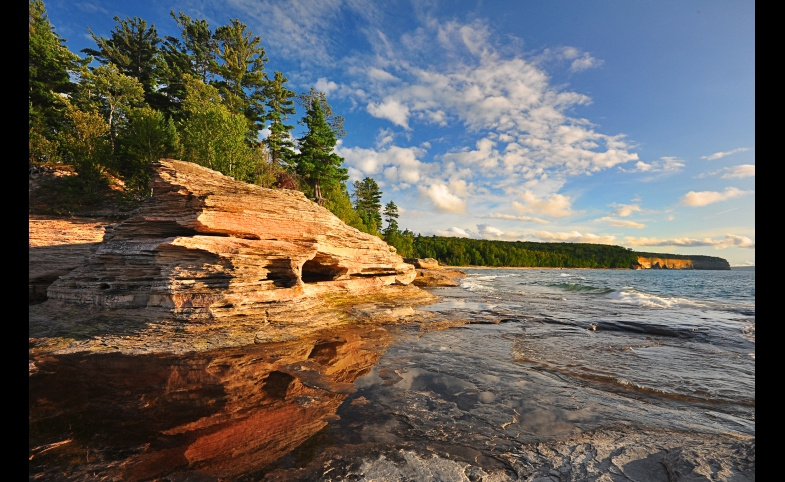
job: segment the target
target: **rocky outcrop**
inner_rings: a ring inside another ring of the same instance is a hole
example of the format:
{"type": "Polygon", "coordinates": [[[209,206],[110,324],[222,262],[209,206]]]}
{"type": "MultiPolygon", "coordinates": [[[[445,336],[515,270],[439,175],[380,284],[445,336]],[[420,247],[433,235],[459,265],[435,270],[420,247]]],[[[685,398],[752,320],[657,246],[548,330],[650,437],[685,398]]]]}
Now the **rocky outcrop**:
{"type": "Polygon", "coordinates": [[[101,218],[58,218],[47,216],[29,216],[29,303],[45,301],[47,288],[61,276],[65,275],[85,262],[85,258],[96,248],[103,238],[105,229],[111,223],[101,218]]]}
{"type": "MultiPolygon", "coordinates": [[[[295,325],[313,330],[344,319],[324,300],[336,296],[379,296],[391,290],[400,298],[423,299],[427,294],[406,290],[417,272],[380,239],[349,227],[326,209],[308,200],[300,191],[266,189],[244,183],[191,163],[164,159],[155,164],[151,183],[152,195],[127,220],[110,228],[82,265],[55,281],[47,290],[49,301],[30,313],[31,337],[43,336],[61,327],[61,337],[92,322],[91,334],[112,319],[115,326],[123,325],[116,320],[124,319],[135,337],[154,338],[157,346],[165,342],[164,331],[172,335],[171,343],[188,344],[178,333],[224,330],[217,343],[215,336],[205,349],[253,342],[257,339],[272,340],[297,332],[284,326],[295,325]],[[159,324],[159,338],[151,328],[151,320],[159,324]],[[56,311],[57,323],[49,323],[56,311]]],[[[124,336],[114,337],[107,346],[122,345],[130,333],[123,328],[124,336]]]]}
{"type": "Polygon", "coordinates": [[[438,261],[432,258],[404,258],[405,262],[412,265],[416,268],[417,276],[412,282],[415,286],[422,287],[456,287],[460,286],[460,279],[466,276],[464,272],[453,269],[446,269],[440,266],[438,261]]]}
{"type": "Polygon", "coordinates": [[[718,257],[702,256],[687,256],[676,258],[653,256],[639,256],[636,269],[673,269],[680,270],[684,269],[707,270],[730,270],[730,266],[727,260],[718,257]]]}

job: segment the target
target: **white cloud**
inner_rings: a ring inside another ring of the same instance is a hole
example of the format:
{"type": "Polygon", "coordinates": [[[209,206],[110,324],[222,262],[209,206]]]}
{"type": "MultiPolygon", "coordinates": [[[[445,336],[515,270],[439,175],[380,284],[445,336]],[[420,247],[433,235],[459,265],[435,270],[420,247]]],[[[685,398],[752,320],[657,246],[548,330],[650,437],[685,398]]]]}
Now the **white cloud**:
{"type": "Polygon", "coordinates": [[[726,173],[722,175],[722,178],[738,178],[755,177],[755,165],[749,164],[743,164],[739,165],[730,167],[724,169],[726,173]]]}
{"type": "Polygon", "coordinates": [[[710,161],[718,159],[740,152],[748,151],[750,148],[739,148],[728,151],[722,152],[723,151],[713,153],[713,154],[706,156],[701,156],[701,159],[705,159],[710,161]]]}
{"type": "Polygon", "coordinates": [[[522,203],[516,201],[512,203],[513,208],[522,213],[535,213],[557,218],[569,216],[573,214],[571,207],[572,200],[569,196],[558,194],[553,194],[547,197],[540,198],[530,191],[525,191],[518,196],[524,202],[522,203]]]}
{"type": "Polygon", "coordinates": [[[550,224],[550,222],[546,220],[534,217],[526,216],[518,216],[506,214],[498,213],[493,213],[485,215],[479,215],[475,217],[482,218],[499,219],[516,221],[531,222],[543,224],[550,224]]]}
{"type": "Polygon", "coordinates": [[[613,211],[616,215],[623,217],[627,217],[631,215],[635,212],[641,212],[640,204],[619,204],[615,203],[611,206],[618,208],[613,211]]]}
{"type": "Polygon", "coordinates": [[[625,244],[632,246],[663,246],[686,247],[713,247],[716,249],[724,249],[730,247],[735,247],[755,249],[755,242],[748,237],[728,234],[722,239],[715,239],[708,237],[701,239],[696,239],[685,237],[662,240],[655,237],[625,237],[625,244]]]}
{"type": "Polygon", "coordinates": [[[396,100],[388,98],[383,103],[369,103],[366,108],[366,109],[372,116],[388,120],[394,124],[402,127],[408,130],[409,107],[396,100]]]}
{"type": "Polygon", "coordinates": [[[603,61],[597,59],[593,57],[588,53],[584,53],[581,57],[574,60],[571,64],[570,70],[573,72],[578,72],[586,70],[590,68],[597,67],[603,64],[603,61]]]}
{"type": "Polygon", "coordinates": [[[433,168],[419,160],[427,151],[417,147],[404,148],[396,146],[389,146],[378,150],[355,147],[349,148],[344,148],[341,142],[336,148],[336,153],[345,159],[346,164],[350,170],[354,169],[360,177],[377,175],[382,172],[386,180],[392,183],[397,183],[415,184],[420,183],[433,168]]]}
{"type": "Polygon", "coordinates": [[[632,221],[628,220],[624,220],[618,219],[611,217],[606,216],[595,220],[597,222],[604,222],[609,224],[615,227],[623,227],[639,229],[647,227],[646,225],[632,221]]]}
{"type": "Polygon", "coordinates": [[[314,86],[317,91],[323,92],[328,95],[335,91],[339,89],[339,85],[332,81],[329,81],[323,77],[318,79],[314,86]]]}
{"type": "Polygon", "coordinates": [[[634,169],[625,169],[620,167],[619,169],[624,172],[643,172],[647,173],[666,172],[673,172],[681,170],[685,165],[681,159],[671,156],[663,156],[657,161],[653,161],[648,164],[642,161],[638,161],[635,165],[634,169]]]}
{"type": "Polygon", "coordinates": [[[616,237],[612,235],[598,235],[590,233],[583,234],[577,231],[565,232],[559,232],[539,231],[533,234],[534,236],[543,241],[550,242],[564,242],[581,243],[604,244],[614,244],[616,237]]]}
{"type": "Polygon", "coordinates": [[[730,199],[751,193],[754,191],[743,191],[734,187],[728,187],[723,192],[709,191],[699,191],[701,192],[690,191],[682,197],[681,202],[683,205],[697,207],[706,205],[730,199]]]}
{"type": "Polygon", "coordinates": [[[435,234],[439,236],[452,237],[469,237],[470,235],[463,229],[456,227],[452,227],[447,230],[435,230],[435,234]]]}
{"type": "Polygon", "coordinates": [[[454,213],[465,213],[466,209],[466,201],[451,193],[446,185],[437,183],[426,187],[420,185],[418,189],[422,197],[428,198],[439,211],[454,213]]]}

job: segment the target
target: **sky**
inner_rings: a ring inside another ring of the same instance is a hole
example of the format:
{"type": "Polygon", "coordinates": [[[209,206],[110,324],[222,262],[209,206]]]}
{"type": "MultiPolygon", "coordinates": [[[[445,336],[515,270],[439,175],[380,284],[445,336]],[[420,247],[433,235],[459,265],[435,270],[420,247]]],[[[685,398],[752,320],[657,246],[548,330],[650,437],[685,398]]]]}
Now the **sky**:
{"type": "Polygon", "coordinates": [[[73,52],[95,45],[87,29],[107,38],[115,24],[113,17],[140,17],[154,24],[160,36],[180,34],[168,11],[172,10],[207,20],[213,29],[238,17],[261,39],[269,59],[267,72],[281,71],[297,93],[313,87],[326,93],[333,110],[344,117],[346,134],[335,150],[344,158],[352,181],[370,176],[382,187],[384,203],[393,200],[400,208],[399,226],[423,234],[506,240],[587,242],[619,245],[642,251],[720,256],[734,265],[755,264],[755,242],[754,1],[550,1],[546,2],[309,0],[305,1],[234,0],[119,1],[79,2],[52,0],[46,3],[51,22],[73,52]]]}

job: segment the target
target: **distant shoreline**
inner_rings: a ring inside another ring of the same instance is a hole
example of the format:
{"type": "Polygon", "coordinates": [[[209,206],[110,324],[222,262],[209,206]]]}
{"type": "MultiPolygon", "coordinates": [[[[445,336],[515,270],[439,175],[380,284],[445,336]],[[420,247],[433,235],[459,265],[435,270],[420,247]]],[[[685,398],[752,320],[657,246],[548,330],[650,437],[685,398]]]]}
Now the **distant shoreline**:
{"type": "Polygon", "coordinates": [[[636,271],[635,269],[625,268],[573,268],[551,267],[509,267],[501,266],[503,267],[489,266],[451,266],[441,265],[438,267],[445,269],[478,269],[482,270],[499,269],[524,270],[615,270],[636,271]]]}

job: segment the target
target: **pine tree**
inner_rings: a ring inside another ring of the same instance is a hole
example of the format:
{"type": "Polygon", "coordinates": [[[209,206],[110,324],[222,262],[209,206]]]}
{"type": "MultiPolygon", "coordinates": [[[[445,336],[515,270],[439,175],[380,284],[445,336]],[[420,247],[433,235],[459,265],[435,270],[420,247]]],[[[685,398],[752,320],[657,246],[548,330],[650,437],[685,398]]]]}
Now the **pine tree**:
{"type": "Polygon", "coordinates": [[[233,113],[242,113],[249,122],[249,141],[255,141],[258,131],[264,129],[264,109],[265,65],[268,60],[265,56],[265,49],[260,46],[261,39],[248,30],[246,25],[237,19],[233,19],[229,24],[216,28],[215,37],[218,42],[217,57],[220,63],[213,62],[213,71],[221,76],[221,80],[214,82],[221,92],[225,103],[233,113]]]}
{"type": "Polygon", "coordinates": [[[310,185],[313,189],[315,200],[322,205],[326,200],[322,195],[322,186],[332,185],[343,182],[348,179],[347,169],[341,167],[344,159],[333,152],[337,139],[332,129],[325,119],[321,102],[314,101],[310,105],[303,122],[307,127],[307,132],[299,141],[300,153],[296,158],[296,170],[310,185]]]}
{"type": "Polygon", "coordinates": [[[311,88],[309,92],[300,94],[297,98],[298,103],[307,110],[310,109],[314,101],[318,101],[322,109],[324,117],[337,139],[345,137],[346,133],[343,126],[344,120],[342,116],[334,114],[331,107],[327,101],[326,94],[311,88]]]}
{"type": "Polygon", "coordinates": [[[354,189],[355,209],[367,224],[373,224],[376,229],[380,228],[382,223],[381,212],[381,198],[382,194],[376,181],[373,178],[367,177],[360,181],[355,181],[353,184],[354,189]]]}
{"type": "Polygon", "coordinates": [[[180,38],[169,36],[165,37],[161,48],[166,70],[162,74],[166,85],[161,90],[167,97],[169,101],[167,114],[176,118],[181,118],[181,104],[185,96],[185,88],[183,76],[187,74],[199,79],[204,83],[208,83],[208,77],[215,62],[218,45],[208,24],[205,20],[193,19],[181,12],[177,15],[172,10],[170,14],[175,21],[181,33],[180,38]]]}
{"type": "MultiPolygon", "coordinates": [[[[29,0],[29,125],[32,144],[51,143],[57,131],[64,121],[65,105],[60,95],[72,92],[75,86],[70,80],[69,71],[76,71],[84,63],[65,46],[65,40],[56,33],[47,16],[44,4],[41,0],[29,0]]],[[[40,145],[31,145],[31,151],[40,148],[40,145]]],[[[32,151],[31,157],[36,157],[32,151]]]]}
{"type": "Polygon", "coordinates": [[[137,17],[121,19],[115,15],[114,20],[118,22],[111,33],[110,39],[99,37],[88,28],[89,31],[97,45],[98,49],[85,48],[81,51],[92,56],[102,64],[112,64],[122,73],[139,81],[143,87],[146,102],[156,109],[165,108],[169,100],[158,89],[162,61],[158,47],[161,41],[153,24],[149,26],[146,21],[137,17]]]}
{"type": "Polygon", "coordinates": [[[387,225],[384,232],[385,236],[394,233],[398,233],[398,224],[397,219],[399,216],[398,209],[396,205],[392,200],[385,205],[384,210],[384,218],[387,223],[387,225]]]}
{"type": "Polygon", "coordinates": [[[268,149],[271,162],[277,167],[288,167],[294,162],[294,143],[291,137],[290,132],[294,126],[285,124],[284,121],[291,115],[295,114],[294,101],[295,93],[284,86],[287,80],[282,73],[276,71],[274,78],[267,83],[264,92],[267,99],[266,104],[268,111],[264,119],[270,122],[270,133],[264,142],[268,149]]]}

